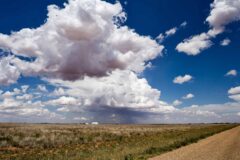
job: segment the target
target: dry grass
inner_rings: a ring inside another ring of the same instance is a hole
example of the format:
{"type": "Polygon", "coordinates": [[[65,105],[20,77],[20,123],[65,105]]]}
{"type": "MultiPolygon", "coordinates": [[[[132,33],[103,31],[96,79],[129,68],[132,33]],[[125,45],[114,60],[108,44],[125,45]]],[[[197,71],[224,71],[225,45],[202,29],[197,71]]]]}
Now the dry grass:
{"type": "Polygon", "coordinates": [[[143,159],[189,144],[211,135],[236,126],[232,124],[219,124],[183,125],[80,125],[40,124],[0,124],[0,159],[9,160],[21,160],[25,159],[32,160],[66,160],[64,159],[73,160],[89,160],[119,160],[123,159],[127,160],[134,159],[143,159]]]}

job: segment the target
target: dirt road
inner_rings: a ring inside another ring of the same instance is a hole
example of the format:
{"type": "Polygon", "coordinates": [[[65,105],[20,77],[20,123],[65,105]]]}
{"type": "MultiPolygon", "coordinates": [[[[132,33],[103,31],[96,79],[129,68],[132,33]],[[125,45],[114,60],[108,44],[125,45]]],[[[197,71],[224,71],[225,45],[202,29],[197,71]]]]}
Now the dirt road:
{"type": "Polygon", "coordinates": [[[150,160],[240,160],[240,126],[224,132],[223,132],[205,139],[200,141],[197,143],[186,146],[171,152],[169,152],[160,156],[149,159],[150,160]]]}

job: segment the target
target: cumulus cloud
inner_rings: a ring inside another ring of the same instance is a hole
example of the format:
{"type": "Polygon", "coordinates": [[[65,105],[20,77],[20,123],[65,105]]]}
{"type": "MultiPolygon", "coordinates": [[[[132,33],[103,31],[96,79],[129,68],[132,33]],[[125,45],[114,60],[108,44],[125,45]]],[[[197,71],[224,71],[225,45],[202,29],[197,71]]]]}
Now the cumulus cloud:
{"type": "Polygon", "coordinates": [[[231,88],[228,90],[228,94],[240,94],[240,86],[235,87],[231,88]]]}
{"type": "Polygon", "coordinates": [[[69,97],[63,96],[61,97],[60,98],[48,101],[47,103],[51,105],[58,105],[60,106],[65,105],[69,106],[74,105],[72,106],[81,105],[81,101],[80,103],[76,98],[73,97],[69,97]]]}
{"type": "Polygon", "coordinates": [[[208,39],[210,38],[208,34],[204,33],[203,33],[199,35],[196,35],[187,39],[186,39],[182,42],[177,45],[176,50],[179,52],[184,52],[188,55],[193,55],[193,56],[198,54],[203,50],[209,48],[212,44],[212,42],[208,39]]]}
{"type": "Polygon", "coordinates": [[[61,96],[65,95],[65,90],[64,89],[60,87],[61,88],[57,88],[53,91],[52,95],[57,96],[61,96]]]}
{"type": "MultiPolygon", "coordinates": [[[[20,89],[16,88],[11,91],[7,91],[3,93],[0,97],[1,101],[0,102],[0,113],[1,117],[0,120],[3,121],[7,121],[9,120],[18,122],[22,121],[23,122],[29,121],[28,122],[38,121],[37,122],[49,121],[52,119],[60,119],[63,117],[62,116],[48,110],[45,106],[42,101],[36,100],[32,101],[35,97],[29,93],[25,93],[20,89]]],[[[22,87],[25,88],[25,86],[22,87]]]]}
{"type": "Polygon", "coordinates": [[[30,94],[24,94],[22,95],[16,96],[16,99],[19,100],[30,100],[34,97],[30,94]]]}
{"type": "MultiPolygon", "coordinates": [[[[212,43],[211,39],[215,37],[221,33],[225,30],[226,25],[232,22],[237,21],[240,19],[240,1],[238,0],[233,0],[231,1],[227,0],[214,0],[214,1],[211,5],[211,10],[209,15],[206,19],[210,27],[209,31],[205,33],[205,32],[202,33],[198,35],[193,36],[184,40],[184,41],[179,43],[176,48],[177,51],[186,53],[188,55],[197,55],[207,48],[211,47],[212,43]]],[[[227,40],[222,44],[228,45],[231,41],[227,40]]]]}
{"type": "Polygon", "coordinates": [[[233,69],[234,70],[230,70],[224,75],[227,76],[237,76],[237,70],[233,69]]]}
{"type": "Polygon", "coordinates": [[[182,83],[188,82],[194,78],[190,75],[187,74],[183,76],[178,76],[174,78],[173,83],[180,84],[184,84],[182,83]]]}
{"type": "Polygon", "coordinates": [[[38,90],[42,92],[48,92],[48,91],[45,85],[38,85],[37,87],[37,91],[38,90]]]}
{"type": "Polygon", "coordinates": [[[176,100],[173,102],[173,106],[177,106],[182,104],[182,101],[178,100],[176,100]]]}
{"type": "Polygon", "coordinates": [[[4,58],[0,59],[0,84],[4,85],[8,85],[12,84],[16,82],[20,75],[20,73],[17,68],[17,67],[12,65],[10,62],[11,58],[10,57],[8,58],[4,58]]]}
{"type": "Polygon", "coordinates": [[[234,100],[240,102],[240,86],[238,86],[236,87],[230,88],[228,91],[229,97],[228,95],[229,98],[234,100]]]}
{"type": "Polygon", "coordinates": [[[232,95],[229,95],[229,98],[235,100],[235,101],[239,101],[240,103],[240,94],[236,94],[232,95]]]}
{"type": "MultiPolygon", "coordinates": [[[[128,85],[123,82],[116,81],[111,78],[107,78],[108,85],[102,82],[107,79],[101,78],[99,83],[96,78],[89,77],[85,80],[79,80],[70,85],[71,81],[55,80],[51,79],[50,83],[60,86],[65,86],[65,88],[61,88],[69,95],[51,98],[52,94],[42,95],[43,97],[37,100],[33,93],[38,91],[30,88],[31,93],[23,93],[20,86],[20,88],[16,88],[10,91],[5,91],[0,97],[2,101],[0,101],[0,121],[6,121],[8,120],[22,122],[67,122],[71,123],[76,121],[89,122],[97,121],[103,123],[162,123],[183,123],[222,122],[239,122],[239,116],[236,114],[240,112],[240,106],[239,102],[234,102],[222,104],[194,105],[179,109],[171,107],[162,101],[159,106],[156,106],[157,102],[153,108],[151,104],[145,108],[144,103],[135,107],[124,107],[124,105],[117,104],[124,99],[127,101],[133,97],[133,102],[129,102],[125,104],[134,103],[139,103],[137,96],[141,91],[148,90],[143,88],[150,87],[148,93],[152,91],[151,87],[146,84],[135,94],[130,91],[130,95],[122,96],[124,97],[117,102],[115,106],[108,106],[109,102],[101,100],[104,95],[97,96],[99,94],[94,92],[106,91],[106,99],[111,97],[112,93],[125,95],[126,93],[121,91],[121,88],[130,88],[130,90],[138,90],[131,84],[134,84],[134,77],[128,85]],[[90,80],[94,86],[100,84],[105,85],[94,90],[91,87],[84,85],[90,80]],[[19,96],[24,96],[24,94],[32,95],[32,99],[16,98],[19,96]],[[73,92],[80,92],[83,91],[82,95],[73,92]],[[84,101],[87,97],[89,98],[88,102],[84,101]],[[95,96],[87,96],[88,93],[95,96]]],[[[138,79],[136,83],[144,82],[144,79],[138,79]]],[[[119,99],[117,95],[111,98],[119,99]]],[[[140,99],[144,99],[143,93],[140,99]]],[[[121,74],[120,77],[127,74],[121,74]]]]}
{"type": "Polygon", "coordinates": [[[212,28],[223,28],[228,24],[232,22],[240,20],[240,1],[238,0],[230,0],[232,1],[226,0],[214,0],[214,1],[211,5],[211,10],[210,14],[207,18],[206,20],[212,28]]]}
{"type": "Polygon", "coordinates": [[[194,98],[194,95],[191,93],[188,94],[182,97],[182,99],[190,99],[194,98]]]}
{"type": "Polygon", "coordinates": [[[110,72],[116,69],[128,69],[138,73],[145,69],[146,62],[155,58],[160,55],[164,47],[160,45],[154,40],[147,36],[141,36],[126,26],[121,25],[127,19],[119,2],[112,4],[99,0],[94,0],[90,1],[86,0],[70,0],[64,5],[64,9],[53,5],[48,6],[48,17],[45,23],[39,27],[34,29],[26,28],[19,31],[11,33],[10,35],[0,34],[0,47],[3,51],[13,53],[15,57],[11,59],[11,65],[4,61],[1,61],[1,70],[8,70],[11,72],[1,72],[3,78],[0,81],[4,84],[10,84],[16,81],[20,73],[26,76],[33,75],[37,75],[58,78],[65,80],[75,80],[83,78],[85,75],[97,77],[105,76],[110,72]],[[27,61],[15,56],[24,56],[27,61]]]}
{"type": "Polygon", "coordinates": [[[52,84],[57,86],[67,88],[63,91],[69,96],[74,97],[79,101],[76,101],[77,105],[81,108],[81,106],[96,106],[94,107],[103,106],[108,106],[120,108],[130,108],[134,110],[146,111],[153,112],[166,112],[174,110],[174,107],[160,100],[160,91],[152,88],[144,78],[138,78],[134,72],[125,70],[125,71],[117,70],[112,72],[109,76],[99,78],[91,77],[86,76],[83,80],[79,80],[74,82],[68,81],[64,81],[57,79],[47,79],[48,82],[52,84]]]}
{"type": "Polygon", "coordinates": [[[23,93],[26,93],[30,86],[28,85],[24,85],[20,87],[22,88],[21,89],[23,93]]]}
{"type": "Polygon", "coordinates": [[[239,117],[236,113],[240,113],[240,103],[236,102],[232,102],[234,103],[215,104],[199,105],[194,105],[187,107],[182,108],[166,114],[162,114],[161,116],[158,114],[151,114],[147,116],[144,120],[144,122],[139,117],[138,120],[140,122],[145,123],[156,123],[160,122],[165,123],[190,123],[188,122],[195,123],[210,123],[235,122],[239,122],[239,117]]]}
{"type": "Polygon", "coordinates": [[[220,42],[221,47],[222,46],[226,46],[230,44],[231,42],[231,40],[227,38],[223,40],[220,42]]]}

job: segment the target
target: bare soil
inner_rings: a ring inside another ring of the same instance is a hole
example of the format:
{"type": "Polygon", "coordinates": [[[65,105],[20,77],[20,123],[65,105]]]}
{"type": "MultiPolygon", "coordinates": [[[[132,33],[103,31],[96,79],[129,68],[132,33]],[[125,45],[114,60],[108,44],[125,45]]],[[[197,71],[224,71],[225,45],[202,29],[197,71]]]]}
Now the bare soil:
{"type": "Polygon", "coordinates": [[[202,140],[197,143],[186,146],[170,152],[161,155],[153,158],[148,159],[151,160],[240,160],[240,126],[235,128],[234,128],[220,133],[210,137],[202,140]]]}

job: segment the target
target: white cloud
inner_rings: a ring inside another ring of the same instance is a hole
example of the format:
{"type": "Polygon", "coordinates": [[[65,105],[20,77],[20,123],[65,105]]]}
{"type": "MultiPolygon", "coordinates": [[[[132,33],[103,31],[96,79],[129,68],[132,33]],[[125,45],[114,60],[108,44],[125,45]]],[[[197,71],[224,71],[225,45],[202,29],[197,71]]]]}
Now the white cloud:
{"type": "Polygon", "coordinates": [[[166,33],[160,33],[156,38],[156,40],[159,42],[157,43],[162,43],[165,39],[175,34],[176,34],[177,31],[181,28],[186,26],[187,24],[187,22],[185,21],[182,23],[181,23],[179,27],[174,27],[166,31],[164,32],[166,33]]]}
{"type": "Polygon", "coordinates": [[[30,100],[34,97],[30,94],[24,94],[22,95],[16,96],[16,99],[19,100],[30,100]]]}
{"type": "Polygon", "coordinates": [[[165,38],[164,34],[160,33],[156,38],[156,39],[159,43],[163,42],[165,38]]]}
{"type": "Polygon", "coordinates": [[[239,117],[236,113],[240,113],[240,103],[236,102],[233,103],[215,104],[198,105],[194,105],[175,110],[174,112],[167,113],[161,116],[157,115],[151,115],[143,120],[139,119],[140,123],[146,123],[150,122],[151,123],[155,122],[158,123],[158,122],[165,123],[190,123],[188,122],[195,123],[212,123],[217,122],[215,123],[230,122],[239,122],[239,117]]]}
{"type": "Polygon", "coordinates": [[[180,27],[183,27],[187,26],[187,22],[185,21],[182,23],[181,23],[180,27]]]}
{"type": "Polygon", "coordinates": [[[227,38],[223,40],[220,42],[220,45],[225,46],[229,45],[231,42],[231,40],[227,38]]]}
{"type": "Polygon", "coordinates": [[[178,76],[174,78],[173,83],[180,84],[184,84],[182,83],[189,82],[191,80],[192,80],[193,77],[191,75],[187,75],[187,74],[183,76],[178,76]]]}
{"type": "Polygon", "coordinates": [[[228,91],[229,97],[228,95],[229,98],[234,100],[240,102],[240,86],[238,86],[236,87],[230,88],[228,91]]]}
{"type": "Polygon", "coordinates": [[[190,99],[194,98],[194,95],[191,93],[188,94],[182,97],[182,99],[190,99]]]}
{"type": "Polygon", "coordinates": [[[65,95],[65,90],[64,89],[60,87],[61,88],[57,88],[53,91],[53,95],[56,96],[60,96],[65,95]]]}
{"type": "Polygon", "coordinates": [[[231,88],[228,90],[228,94],[240,94],[240,86],[235,87],[231,88]]]}
{"type": "Polygon", "coordinates": [[[174,27],[174,28],[167,30],[165,33],[166,36],[171,36],[175,34],[177,30],[177,27],[174,27]]]}
{"type": "Polygon", "coordinates": [[[188,55],[193,55],[193,56],[197,55],[203,50],[209,48],[212,44],[212,42],[208,39],[210,38],[208,34],[204,33],[203,33],[199,35],[196,35],[187,39],[186,39],[182,42],[177,45],[176,50],[179,52],[183,52],[187,54],[188,55]]]}
{"type": "Polygon", "coordinates": [[[66,88],[65,93],[70,96],[74,97],[78,99],[81,106],[109,106],[119,108],[129,108],[135,110],[141,111],[158,112],[166,112],[174,110],[174,107],[160,100],[160,93],[157,89],[153,89],[144,78],[138,78],[136,74],[130,71],[122,71],[118,70],[113,72],[108,76],[100,78],[88,77],[87,76],[82,80],[74,81],[76,82],[58,80],[48,79],[46,80],[51,83],[51,84],[66,88]]]}
{"type": "Polygon", "coordinates": [[[48,92],[48,91],[45,85],[38,85],[37,87],[37,91],[38,90],[42,92],[48,92]]]}
{"type": "Polygon", "coordinates": [[[5,85],[9,85],[15,83],[20,76],[20,74],[17,68],[16,67],[16,66],[11,65],[10,62],[11,58],[9,56],[8,58],[4,58],[0,59],[0,84],[5,85]]]}
{"type": "Polygon", "coordinates": [[[176,100],[173,102],[173,106],[177,106],[182,104],[182,101],[178,100],[176,100]]]}
{"type": "Polygon", "coordinates": [[[229,98],[235,100],[235,101],[239,101],[240,103],[240,94],[236,94],[232,95],[229,95],[229,98]]]}
{"type": "MultiPolygon", "coordinates": [[[[186,53],[188,55],[196,55],[200,53],[202,51],[210,47],[211,47],[212,43],[211,39],[215,37],[224,31],[226,25],[232,22],[237,21],[240,19],[240,1],[238,0],[214,0],[214,1],[211,5],[211,9],[210,14],[206,19],[210,27],[209,31],[205,33],[205,32],[198,35],[196,35],[186,39],[182,42],[177,45],[176,49],[177,51],[186,53]]],[[[229,43],[228,40],[225,44],[229,43]]]]}
{"type": "Polygon", "coordinates": [[[77,0],[79,1],[71,0],[66,4],[63,9],[54,5],[48,6],[48,17],[45,23],[39,27],[34,29],[26,28],[14,33],[10,35],[0,34],[0,48],[5,51],[9,51],[16,55],[20,55],[29,58],[35,58],[31,61],[24,61],[16,57],[10,60],[13,66],[7,65],[7,69],[2,63],[1,67],[7,72],[0,72],[2,78],[0,81],[4,84],[10,84],[16,81],[20,72],[25,76],[36,75],[59,78],[66,80],[75,80],[83,78],[85,75],[97,77],[104,76],[116,69],[128,69],[139,73],[145,69],[146,62],[155,58],[160,55],[164,47],[160,45],[154,40],[147,36],[141,36],[126,26],[121,26],[121,24],[126,18],[120,3],[112,4],[99,0],[77,0]]]}
{"type": "Polygon", "coordinates": [[[237,76],[237,71],[233,69],[233,70],[228,71],[225,75],[226,76],[237,76]]]}
{"type": "Polygon", "coordinates": [[[240,116],[240,112],[238,112],[237,115],[240,116]]]}
{"type": "Polygon", "coordinates": [[[238,0],[230,0],[232,1],[226,0],[214,0],[214,1],[211,5],[211,10],[210,14],[207,18],[206,20],[212,28],[223,28],[228,24],[232,22],[240,20],[240,1],[238,0]]]}
{"type": "Polygon", "coordinates": [[[58,106],[64,105],[71,106],[71,105],[75,106],[77,105],[81,105],[81,104],[76,98],[72,97],[69,97],[63,96],[57,99],[54,99],[47,102],[47,104],[52,105],[60,105],[58,106]]]}
{"type": "Polygon", "coordinates": [[[34,96],[30,94],[26,94],[22,92],[18,92],[19,89],[15,88],[12,92],[10,91],[6,91],[0,98],[4,98],[3,99],[0,103],[0,109],[1,121],[5,121],[9,120],[11,121],[20,122],[21,121],[26,122],[26,120],[30,122],[36,122],[49,121],[56,118],[58,119],[62,117],[62,116],[50,111],[46,108],[44,108],[44,104],[40,101],[32,101],[33,97],[34,96]]]}
{"type": "MultiPolygon", "coordinates": [[[[73,82],[73,86],[70,85],[71,81],[53,80],[49,82],[60,86],[63,85],[67,88],[66,91],[69,96],[62,96],[57,98],[53,98],[46,96],[40,101],[32,101],[35,97],[29,100],[22,98],[15,98],[19,96],[24,96],[23,92],[18,93],[21,95],[16,95],[18,88],[5,92],[7,96],[0,103],[0,121],[6,121],[8,120],[20,122],[75,122],[76,120],[83,121],[89,120],[103,122],[99,117],[104,117],[103,120],[113,120],[111,122],[124,122],[147,123],[183,123],[222,122],[239,122],[239,117],[237,113],[240,113],[240,103],[236,102],[221,104],[195,105],[179,109],[174,108],[159,100],[155,102],[156,105],[145,107],[143,102],[141,105],[134,107],[134,103],[139,103],[137,96],[142,91],[146,90],[147,85],[139,85],[143,88],[133,95],[132,90],[137,90],[134,85],[135,80],[133,77],[126,80],[126,77],[122,77],[126,82],[119,81],[124,74],[119,71],[121,73],[114,73],[119,75],[119,78],[107,77],[97,78],[89,77],[84,80],[80,80],[73,82]],[[104,105],[108,104],[106,100],[102,100],[104,95],[106,99],[111,97],[116,99],[116,105],[103,108],[97,105],[104,105]],[[132,97],[133,99],[132,106],[126,110],[127,108],[119,106],[121,101],[125,103],[123,99],[129,102],[132,97]],[[130,88],[130,92],[128,96],[126,90],[122,92],[119,90],[122,88],[130,88]],[[94,83],[92,88],[85,85],[89,81],[94,83]],[[122,114],[116,110],[113,113],[114,108],[119,109],[124,112],[122,114]],[[99,91],[106,92],[101,96],[97,96],[99,91]],[[87,96],[90,101],[85,104],[83,103],[87,96]],[[122,100],[117,95],[122,93],[122,100]],[[124,85],[128,81],[132,81],[130,84],[124,85]],[[134,119],[132,121],[126,120],[126,118],[134,119]],[[61,115],[61,114],[68,115],[65,117],[61,115]],[[51,111],[46,107],[46,106],[50,107],[51,111]],[[99,88],[93,88],[99,85],[99,88]],[[83,106],[88,103],[88,106],[83,106]],[[80,94],[82,90],[84,93],[80,94]],[[104,83],[105,80],[108,83],[104,83]]],[[[182,101],[176,100],[174,105],[179,105],[182,101]]],[[[138,79],[136,83],[144,82],[144,79],[138,79]]],[[[36,90],[30,88],[33,97],[36,90]]],[[[160,98],[154,94],[149,96],[160,98]]],[[[155,89],[149,89],[148,94],[155,89]]],[[[145,99],[140,94],[141,99],[145,99]]]]}
{"type": "Polygon", "coordinates": [[[26,93],[29,88],[29,85],[23,85],[22,87],[21,85],[22,92],[25,93],[26,93]]]}

